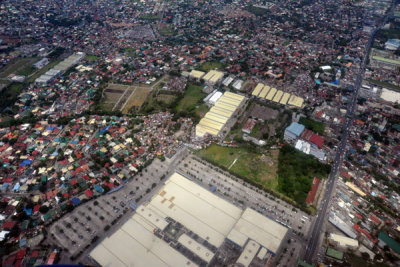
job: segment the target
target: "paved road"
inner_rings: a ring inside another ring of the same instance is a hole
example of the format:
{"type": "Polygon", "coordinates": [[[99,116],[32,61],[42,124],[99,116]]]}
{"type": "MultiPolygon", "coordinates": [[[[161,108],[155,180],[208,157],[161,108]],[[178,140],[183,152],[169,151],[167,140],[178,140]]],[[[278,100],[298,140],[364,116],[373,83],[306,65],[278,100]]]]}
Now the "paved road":
{"type": "Polygon", "coordinates": [[[344,124],[341,138],[341,142],[338,147],[333,165],[332,170],[328,179],[328,184],[319,210],[314,224],[312,230],[304,259],[307,263],[312,263],[319,243],[329,204],[332,194],[334,190],[337,176],[338,173],[343,160],[343,156],[346,147],[349,129],[353,120],[356,105],[359,92],[362,82],[366,67],[366,63],[369,56],[370,49],[372,45],[374,38],[376,32],[385,25],[388,19],[393,12],[396,0],[393,0],[390,9],[383,20],[371,34],[365,49],[365,56],[360,66],[360,70],[355,83],[355,87],[353,97],[349,105],[345,123],[344,124]]]}

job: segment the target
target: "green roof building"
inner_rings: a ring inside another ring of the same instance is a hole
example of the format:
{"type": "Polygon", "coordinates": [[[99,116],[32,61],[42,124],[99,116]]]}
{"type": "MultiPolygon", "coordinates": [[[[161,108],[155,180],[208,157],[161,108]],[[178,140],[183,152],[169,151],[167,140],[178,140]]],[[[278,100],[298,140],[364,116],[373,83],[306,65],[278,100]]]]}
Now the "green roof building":
{"type": "Polygon", "coordinates": [[[342,252],[329,247],[326,252],[326,255],[333,258],[338,260],[342,260],[344,255],[344,253],[342,252]]]}
{"type": "Polygon", "coordinates": [[[400,254],[400,245],[397,241],[392,238],[387,234],[383,232],[380,232],[378,236],[379,242],[379,246],[383,247],[386,245],[398,254],[400,254]]]}

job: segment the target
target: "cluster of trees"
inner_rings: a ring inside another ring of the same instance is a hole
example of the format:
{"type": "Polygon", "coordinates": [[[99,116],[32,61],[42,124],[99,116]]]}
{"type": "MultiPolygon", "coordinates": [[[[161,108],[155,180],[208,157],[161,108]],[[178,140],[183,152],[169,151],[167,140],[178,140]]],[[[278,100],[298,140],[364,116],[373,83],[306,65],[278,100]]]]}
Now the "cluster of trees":
{"type": "Polygon", "coordinates": [[[284,145],[281,150],[278,159],[278,190],[287,196],[293,199],[301,205],[305,205],[305,200],[311,188],[312,181],[314,177],[323,178],[329,174],[331,169],[329,165],[321,163],[311,156],[297,150],[289,145],[284,145]]]}
{"type": "Polygon", "coordinates": [[[312,131],[321,135],[325,134],[324,133],[325,125],[322,123],[305,117],[301,117],[299,121],[300,124],[302,124],[308,129],[312,130],[312,131]]]}

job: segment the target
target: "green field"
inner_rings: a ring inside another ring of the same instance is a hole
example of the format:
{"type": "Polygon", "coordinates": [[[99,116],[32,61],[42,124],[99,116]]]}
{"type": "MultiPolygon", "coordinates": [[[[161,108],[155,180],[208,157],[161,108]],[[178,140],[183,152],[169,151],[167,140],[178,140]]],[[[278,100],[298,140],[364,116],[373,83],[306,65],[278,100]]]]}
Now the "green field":
{"type": "Polygon", "coordinates": [[[17,71],[22,71],[23,69],[28,67],[30,66],[38,60],[38,58],[19,58],[14,60],[3,68],[1,69],[0,74],[0,78],[7,78],[10,74],[15,73],[19,72],[17,71]]]}
{"type": "Polygon", "coordinates": [[[95,61],[99,59],[99,57],[94,55],[89,55],[86,57],[88,61],[95,61]]]}
{"type": "Polygon", "coordinates": [[[175,110],[179,113],[184,112],[189,113],[194,112],[199,115],[203,114],[206,109],[208,110],[207,105],[206,107],[202,100],[206,97],[206,94],[202,92],[202,86],[197,85],[189,83],[188,82],[187,88],[182,99],[179,102],[175,110]]]}
{"type": "Polygon", "coordinates": [[[387,82],[370,79],[367,79],[367,81],[373,84],[384,87],[385,88],[394,90],[398,92],[400,92],[400,86],[395,85],[387,82]]]}
{"type": "Polygon", "coordinates": [[[15,101],[24,88],[25,85],[22,83],[11,83],[7,86],[6,86],[0,94],[0,109],[2,110],[7,107],[12,105],[15,101]]]}
{"type": "Polygon", "coordinates": [[[217,61],[209,61],[211,62],[206,62],[201,65],[198,69],[199,70],[204,72],[208,72],[208,71],[216,69],[221,70],[225,67],[224,64],[221,63],[217,61]]]}
{"type": "Polygon", "coordinates": [[[312,181],[314,177],[321,178],[326,178],[330,171],[330,166],[319,162],[319,161],[312,156],[297,150],[289,145],[286,145],[281,148],[278,160],[279,161],[277,175],[278,173],[278,191],[290,198],[294,200],[301,205],[305,205],[305,200],[311,188],[312,181]]]}
{"type": "Polygon", "coordinates": [[[28,76],[35,72],[37,69],[31,65],[29,65],[19,71],[18,72],[17,74],[19,75],[28,76]]]}
{"type": "Polygon", "coordinates": [[[174,26],[170,24],[164,24],[159,30],[159,34],[163,36],[168,37],[176,35],[176,33],[174,29],[174,26]]]}
{"type": "Polygon", "coordinates": [[[271,151],[271,155],[264,155],[260,153],[250,151],[250,149],[246,147],[224,147],[213,144],[205,149],[196,152],[197,155],[218,166],[223,168],[236,175],[252,181],[263,186],[265,188],[275,191],[278,185],[278,181],[276,175],[278,166],[277,166],[279,151],[275,150],[271,151]]]}

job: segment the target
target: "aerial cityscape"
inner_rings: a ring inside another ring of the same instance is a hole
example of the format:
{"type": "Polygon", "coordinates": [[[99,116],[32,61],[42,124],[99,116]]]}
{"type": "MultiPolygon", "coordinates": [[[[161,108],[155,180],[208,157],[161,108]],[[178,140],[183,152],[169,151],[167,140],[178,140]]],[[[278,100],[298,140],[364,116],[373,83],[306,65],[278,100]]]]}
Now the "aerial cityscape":
{"type": "Polygon", "coordinates": [[[400,266],[400,0],[241,0],[110,0],[2,0],[0,6],[0,266],[41,266],[45,265],[174,267],[185,266],[233,266],[238,267],[291,266],[400,266]]]}

